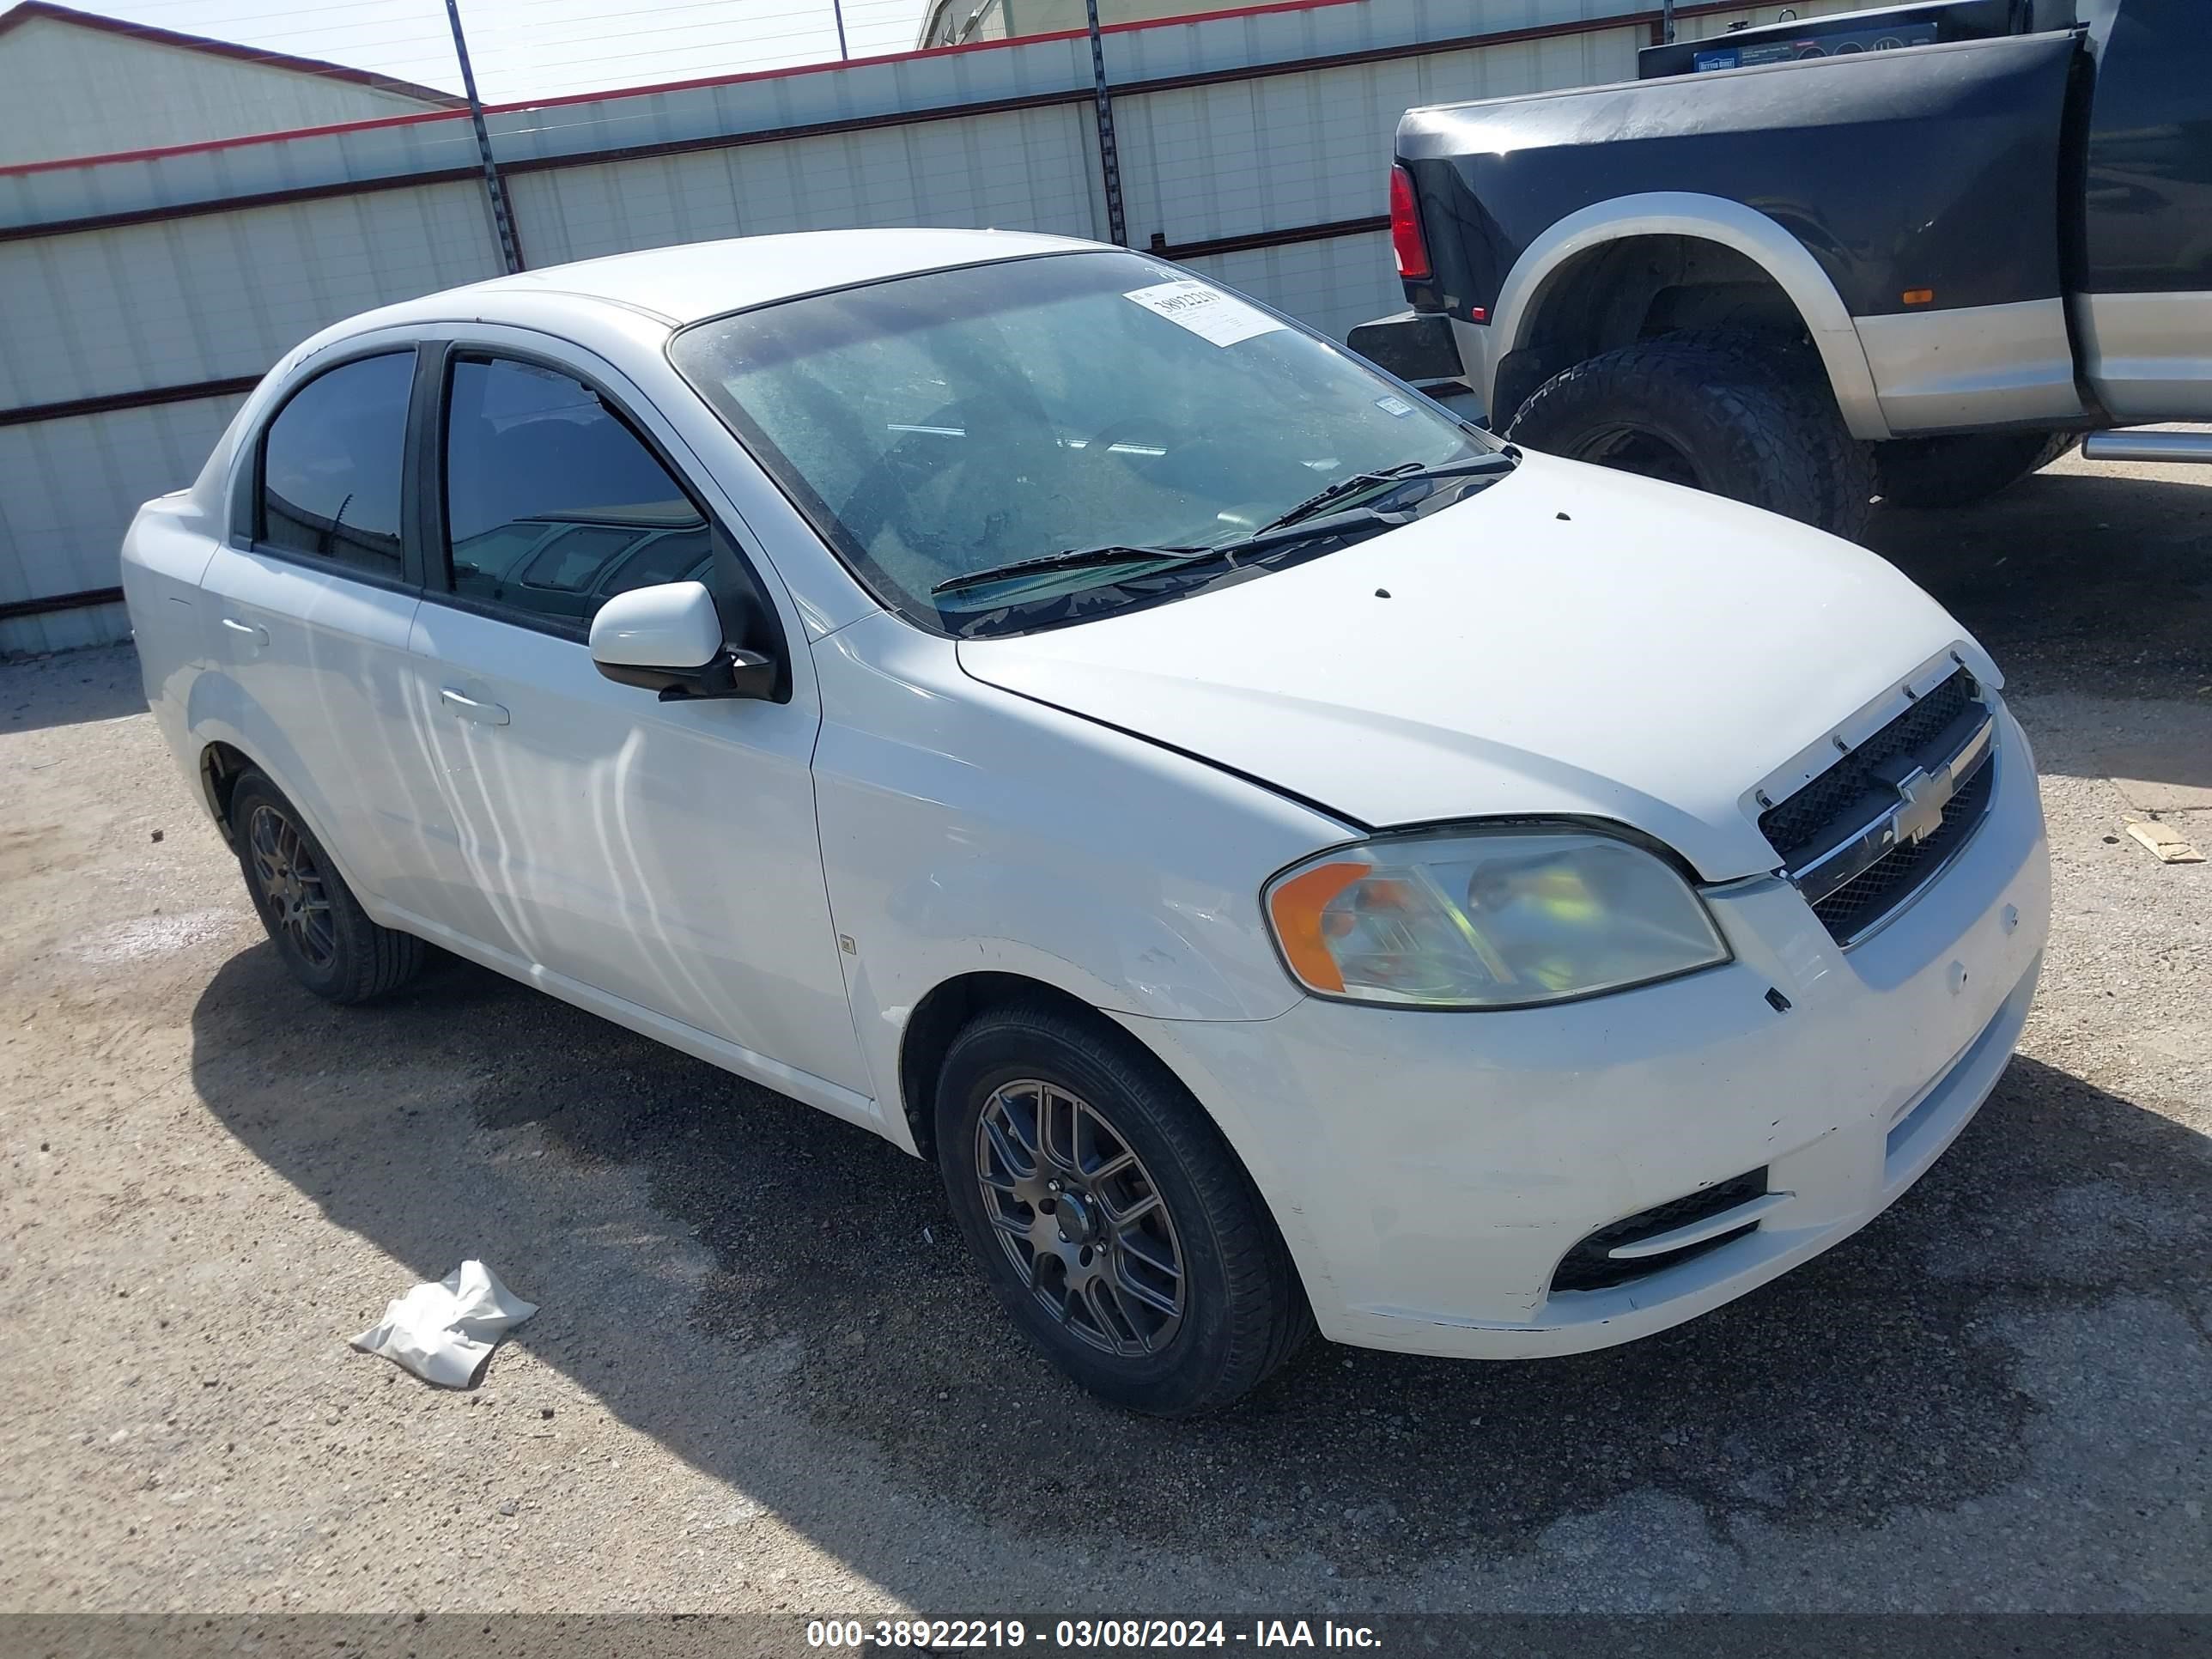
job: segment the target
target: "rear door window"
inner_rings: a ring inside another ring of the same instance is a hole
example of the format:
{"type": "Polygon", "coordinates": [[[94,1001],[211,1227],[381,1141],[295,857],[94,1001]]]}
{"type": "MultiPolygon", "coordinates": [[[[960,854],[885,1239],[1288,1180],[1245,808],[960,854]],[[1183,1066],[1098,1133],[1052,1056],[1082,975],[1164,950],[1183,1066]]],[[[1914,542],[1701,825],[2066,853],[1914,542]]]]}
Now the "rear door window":
{"type": "Polygon", "coordinates": [[[609,594],[649,582],[703,577],[712,558],[708,520],[643,441],[590,386],[555,369],[510,358],[466,356],[455,360],[451,371],[444,448],[447,561],[454,595],[572,628],[585,625],[609,594]]]}
{"type": "Polygon", "coordinates": [[[403,575],[402,487],[407,417],[416,357],[410,349],[349,362],[316,377],[292,395],[268,427],[263,443],[257,538],[264,547],[314,556],[370,574],[396,579],[403,575]]]}

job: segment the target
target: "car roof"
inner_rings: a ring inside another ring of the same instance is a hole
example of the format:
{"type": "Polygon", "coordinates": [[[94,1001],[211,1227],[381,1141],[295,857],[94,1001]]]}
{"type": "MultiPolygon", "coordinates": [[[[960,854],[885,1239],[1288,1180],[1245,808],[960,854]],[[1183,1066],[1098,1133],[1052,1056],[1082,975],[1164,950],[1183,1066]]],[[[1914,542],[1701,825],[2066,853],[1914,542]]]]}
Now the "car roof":
{"type": "Polygon", "coordinates": [[[525,271],[406,301],[353,319],[348,330],[453,316],[458,301],[471,317],[497,321],[501,295],[558,295],[647,312],[673,326],[798,295],[930,270],[1103,246],[1079,240],[1017,232],[909,228],[803,232],[680,244],[525,271]]]}

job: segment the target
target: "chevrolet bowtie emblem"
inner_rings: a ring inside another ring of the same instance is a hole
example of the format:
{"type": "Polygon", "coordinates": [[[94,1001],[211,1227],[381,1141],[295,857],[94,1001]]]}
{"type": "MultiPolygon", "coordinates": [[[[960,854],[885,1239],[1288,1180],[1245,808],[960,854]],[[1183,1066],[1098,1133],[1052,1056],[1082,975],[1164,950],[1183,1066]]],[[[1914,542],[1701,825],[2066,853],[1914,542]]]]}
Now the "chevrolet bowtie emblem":
{"type": "Polygon", "coordinates": [[[1975,729],[1961,742],[1952,742],[1950,727],[1939,736],[1949,754],[1930,768],[1910,756],[1894,756],[1874,766],[1843,825],[1814,840],[1812,857],[1788,870],[1789,878],[1815,907],[1850,889],[1853,893],[1849,925],[1830,930],[1846,948],[1865,936],[1892,911],[1933,879],[1972,831],[1971,817],[1986,807],[1990,789],[1989,771],[1996,733],[1994,713],[1984,711],[1975,729]],[[1914,855],[1895,860],[1871,893],[1851,884],[1910,848],[1914,855]],[[1947,810],[1969,804],[1976,811],[1947,819],[1947,810]],[[1976,793],[1962,800],[1962,790],[1976,793]]]}
{"type": "Polygon", "coordinates": [[[1948,766],[1934,775],[1916,767],[1895,785],[1901,800],[1893,815],[1895,842],[1898,845],[1917,845],[1942,827],[1944,809],[1956,791],[1948,766]]]}

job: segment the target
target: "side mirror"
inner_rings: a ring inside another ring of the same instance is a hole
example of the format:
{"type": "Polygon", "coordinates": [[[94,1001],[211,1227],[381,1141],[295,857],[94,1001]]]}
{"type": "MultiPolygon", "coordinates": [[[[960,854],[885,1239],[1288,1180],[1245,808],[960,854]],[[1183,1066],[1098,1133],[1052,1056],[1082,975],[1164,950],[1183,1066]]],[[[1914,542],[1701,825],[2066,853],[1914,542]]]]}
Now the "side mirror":
{"type": "Polygon", "coordinates": [[[589,633],[589,649],[599,672],[617,682],[656,691],[663,702],[696,697],[767,699],[775,696],[775,660],[763,653],[730,647],[728,631],[708,589],[696,580],[641,586],[610,598],[595,614],[589,633]]]}

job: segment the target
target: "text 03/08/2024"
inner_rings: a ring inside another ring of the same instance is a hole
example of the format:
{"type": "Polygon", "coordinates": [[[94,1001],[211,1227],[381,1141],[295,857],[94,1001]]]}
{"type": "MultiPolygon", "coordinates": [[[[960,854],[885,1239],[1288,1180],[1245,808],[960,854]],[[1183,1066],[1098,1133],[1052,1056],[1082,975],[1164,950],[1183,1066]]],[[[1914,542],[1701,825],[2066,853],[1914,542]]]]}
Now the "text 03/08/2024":
{"type": "Polygon", "coordinates": [[[1060,1619],[1050,1621],[1000,1619],[813,1620],[805,1626],[808,1646],[817,1649],[908,1648],[930,1650],[1032,1647],[1071,1650],[1247,1647],[1254,1649],[1325,1648],[1370,1650],[1380,1646],[1379,1633],[1370,1626],[1302,1619],[1255,1619],[1234,1624],[1220,1619],[1060,1619]]]}

